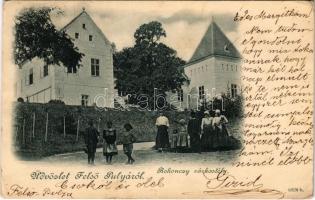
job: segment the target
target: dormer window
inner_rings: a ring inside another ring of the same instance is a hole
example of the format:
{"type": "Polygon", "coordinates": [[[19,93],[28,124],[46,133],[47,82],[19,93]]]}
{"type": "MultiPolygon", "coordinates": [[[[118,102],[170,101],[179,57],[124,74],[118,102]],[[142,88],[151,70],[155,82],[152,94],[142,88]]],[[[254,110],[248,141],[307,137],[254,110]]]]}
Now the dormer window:
{"type": "Polygon", "coordinates": [[[91,35],[89,35],[89,41],[92,41],[93,40],[93,36],[91,35]]]}
{"type": "Polygon", "coordinates": [[[228,53],[229,53],[230,49],[229,51],[229,46],[226,44],[224,47],[224,51],[228,53]]]}
{"type": "Polygon", "coordinates": [[[78,39],[79,37],[79,33],[75,33],[75,39],[78,39]]]}
{"type": "Polygon", "coordinates": [[[86,25],[84,24],[82,24],[82,28],[85,29],[86,29],[86,25]]]}

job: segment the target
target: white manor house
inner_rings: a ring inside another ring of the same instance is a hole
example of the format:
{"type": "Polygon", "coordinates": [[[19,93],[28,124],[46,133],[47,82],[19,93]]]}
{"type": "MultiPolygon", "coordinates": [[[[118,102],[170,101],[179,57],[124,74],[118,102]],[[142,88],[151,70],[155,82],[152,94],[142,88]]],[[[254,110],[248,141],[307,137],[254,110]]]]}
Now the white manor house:
{"type": "Polygon", "coordinates": [[[113,107],[114,92],[113,61],[113,53],[111,45],[109,41],[100,29],[94,22],[87,12],[83,9],[81,13],[62,28],[73,40],[75,46],[78,47],[79,51],[85,55],[82,59],[80,68],[76,70],[67,69],[63,66],[46,66],[42,60],[35,58],[30,62],[26,62],[18,72],[18,78],[16,84],[16,96],[20,97],[29,102],[47,103],[51,100],[61,100],[69,105],[85,105],[83,106],[93,105],[96,97],[101,96],[98,100],[98,105],[106,107],[113,107]]]}
{"type": "Polygon", "coordinates": [[[180,91],[177,91],[176,95],[168,92],[168,102],[177,102],[171,104],[181,109],[191,108],[195,109],[203,103],[201,102],[209,101],[212,97],[224,94],[229,94],[233,97],[240,93],[241,86],[240,85],[240,68],[241,56],[236,48],[216,23],[213,19],[191,58],[184,67],[184,71],[189,80],[189,84],[185,84],[180,91]]]}

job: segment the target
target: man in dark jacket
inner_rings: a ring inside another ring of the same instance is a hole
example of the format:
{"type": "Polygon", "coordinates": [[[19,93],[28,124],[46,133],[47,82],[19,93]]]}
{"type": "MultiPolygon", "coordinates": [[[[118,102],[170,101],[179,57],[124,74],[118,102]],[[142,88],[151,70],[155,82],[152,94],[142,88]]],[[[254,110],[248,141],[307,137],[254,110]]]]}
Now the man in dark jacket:
{"type": "Polygon", "coordinates": [[[195,152],[201,153],[201,129],[199,120],[196,118],[196,114],[193,110],[191,113],[191,119],[189,120],[187,130],[190,137],[190,142],[192,151],[195,152]]]}
{"type": "Polygon", "coordinates": [[[94,128],[92,119],[91,121],[90,119],[89,123],[89,127],[85,129],[85,143],[87,147],[88,160],[88,164],[92,164],[93,166],[94,162],[95,156],[97,144],[98,142],[98,138],[99,134],[96,128],[94,128]]]}

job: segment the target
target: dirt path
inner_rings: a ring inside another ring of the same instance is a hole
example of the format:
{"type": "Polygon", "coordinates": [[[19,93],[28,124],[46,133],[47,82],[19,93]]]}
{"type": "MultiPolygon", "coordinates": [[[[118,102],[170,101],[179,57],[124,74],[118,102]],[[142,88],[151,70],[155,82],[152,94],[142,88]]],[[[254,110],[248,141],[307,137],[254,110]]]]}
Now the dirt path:
{"type": "MultiPolygon", "coordinates": [[[[195,163],[197,162],[202,164],[213,163],[223,163],[225,164],[230,163],[237,158],[237,154],[239,150],[224,151],[218,152],[205,152],[201,154],[195,153],[175,153],[169,152],[159,153],[151,148],[155,142],[147,142],[143,143],[134,143],[134,151],[133,155],[136,161],[135,164],[138,165],[154,164],[169,163],[176,164],[191,163],[195,163]]],[[[67,162],[86,165],[87,159],[87,155],[83,152],[75,152],[73,153],[59,154],[42,159],[42,161],[46,161],[56,163],[63,162],[61,163],[67,162]]],[[[118,145],[118,155],[113,157],[113,165],[120,165],[126,163],[126,157],[123,153],[122,149],[122,145],[118,145]]],[[[95,164],[98,165],[105,165],[103,154],[102,156],[102,148],[98,148],[96,153],[95,164]]]]}

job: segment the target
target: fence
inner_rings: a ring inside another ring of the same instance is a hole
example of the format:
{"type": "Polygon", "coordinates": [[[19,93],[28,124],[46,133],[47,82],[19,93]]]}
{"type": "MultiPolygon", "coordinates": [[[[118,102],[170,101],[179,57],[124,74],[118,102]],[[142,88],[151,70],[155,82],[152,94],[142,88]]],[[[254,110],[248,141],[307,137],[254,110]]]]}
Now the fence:
{"type": "MultiPolygon", "coordinates": [[[[138,142],[154,141],[156,133],[155,122],[157,116],[157,112],[139,111],[135,110],[131,111],[119,111],[111,109],[105,111],[92,107],[73,106],[58,104],[21,103],[15,103],[14,128],[14,144],[16,153],[22,158],[32,159],[36,159],[41,157],[55,154],[82,150],[84,147],[84,131],[87,126],[90,119],[94,120],[96,128],[101,132],[105,128],[107,121],[112,121],[117,131],[117,142],[120,143],[123,130],[123,125],[128,122],[133,125],[138,142]]],[[[183,118],[187,120],[188,116],[188,112],[180,112],[170,111],[165,113],[170,120],[171,125],[170,132],[178,125],[173,121],[178,121],[183,118]]]]}

